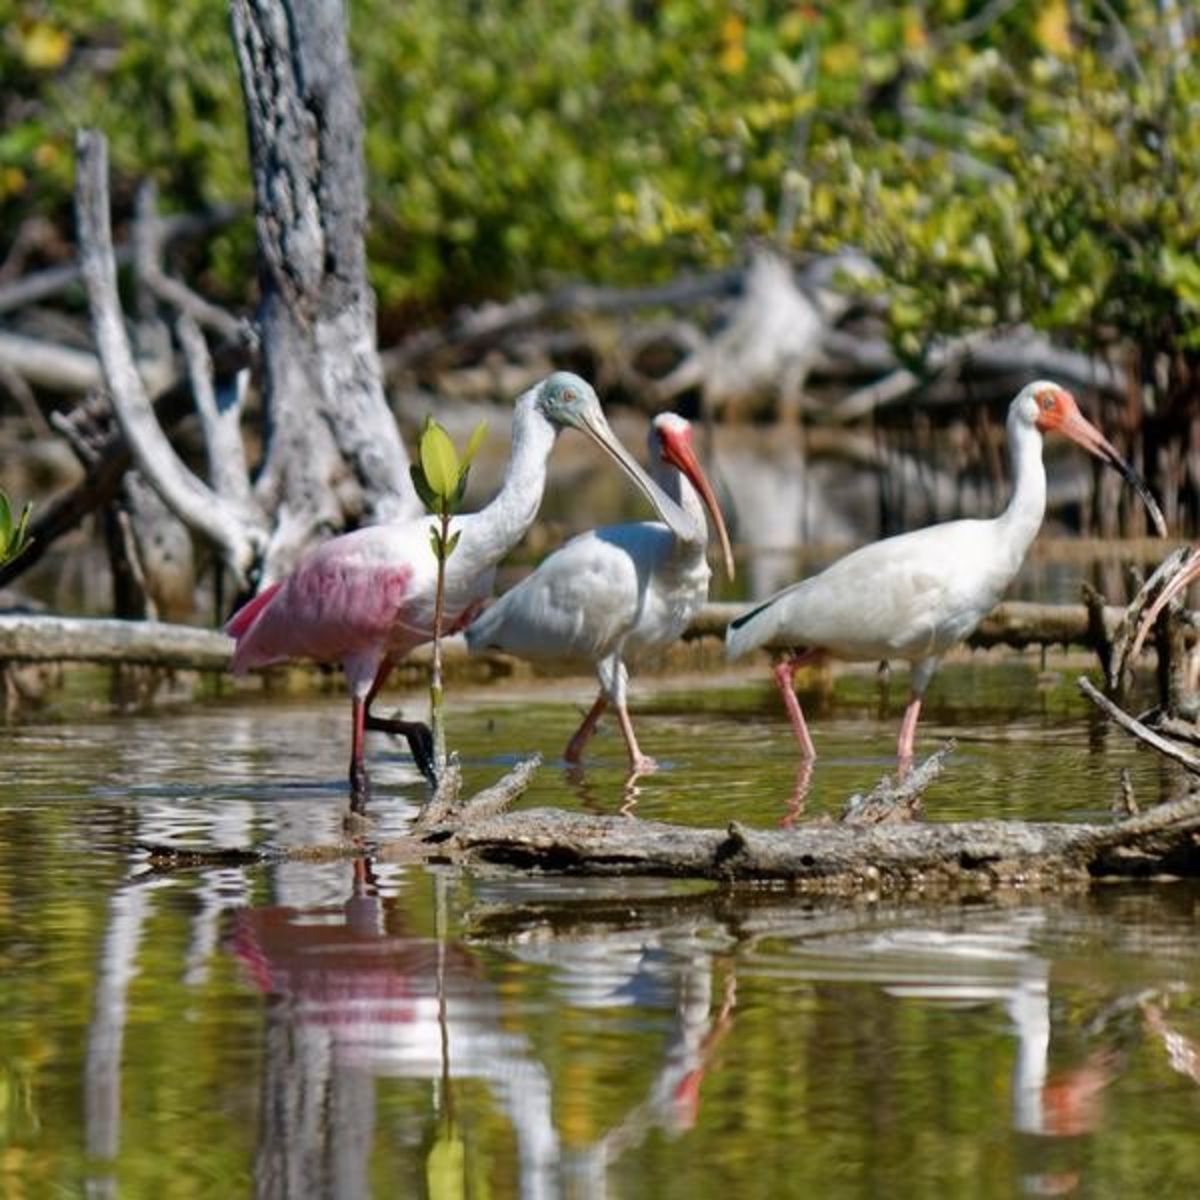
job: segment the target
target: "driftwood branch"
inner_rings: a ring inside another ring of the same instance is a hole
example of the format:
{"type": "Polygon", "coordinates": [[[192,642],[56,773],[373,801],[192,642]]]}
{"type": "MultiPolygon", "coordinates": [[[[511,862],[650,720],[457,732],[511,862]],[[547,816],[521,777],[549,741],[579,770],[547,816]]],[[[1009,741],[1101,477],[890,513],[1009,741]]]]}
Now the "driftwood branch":
{"type": "Polygon", "coordinates": [[[1122,709],[1102,693],[1085,677],[1079,677],[1078,684],[1080,691],[1115,723],[1128,733],[1194,773],[1200,774],[1200,756],[1189,752],[1153,730],[1122,709]]]}
{"type": "Polygon", "coordinates": [[[1138,635],[1143,615],[1147,607],[1179,569],[1190,553],[1187,547],[1179,547],[1165,558],[1139,588],[1127,607],[1113,634],[1111,654],[1106,673],[1109,689],[1119,691],[1123,684],[1130,658],[1137,655],[1143,641],[1138,635]]]}
{"type": "Polygon", "coordinates": [[[541,755],[534,755],[519,763],[496,783],[464,801],[460,800],[462,782],[461,769],[453,755],[432,797],[418,815],[413,827],[414,832],[423,833],[439,829],[447,837],[456,829],[497,815],[509,807],[527,788],[541,762],[541,755]]]}
{"type": "Polygon", "coordinates": [[[741,283],[742,272],[736,269],[682,277],[662,285],[622,289],[575,284],[566,286],[548,294],[527,294],[505,304],[488,304],[476,310],[463,310],[444,327],[418,331],[382,353],[385,374],[395,374],[446,352],[477,350],[504,341],[517,331],[573,316],[632,311],[642,308],[667,308],[694,304],[711,298],[731,295],[741,283]]]}
{"type": "Polygon", "coordinates": [[[945,759],[954,749],[955,743],[951,741],[895,781],[886,776],[867,795],[855,794],[846,802],[841,817],[842,824],[853,826],[868,826],[915,819],[921,811],[923,794],[940,773],[945,759]]]}
{"type": "Polygon", "coordinates": [[[139,470],[180,520],[209,539],[221,551],[222,557],[240,583],[257,557],[263,536],[234,507],[193,475],[178,457],[157,420],[143,382],[136,371],[124,325],[118,293],[110,223],[106,140],[98,131],[81,131],[77,139],[77,172],[76,205],[81,258],[91,308],[94,333],[114,411],[139,470]]]}
{"type": "MultiPolygon", "coordinates": [[[[130,449],[123,433],[118,432],[102,444],[93,448],[94,460],[86,478],[36,510],[30,528],[31,544],[22,555],[0,568],[0,586],[4,586],[34,565],[58,538],[74,529],[91,513],[111,502],[118,492],[124,473],[133,465],[130,449]]],[[[156,399],[154,405],[156,418],[163,430],[171,430],[193,411],[191,387],[187,379],[176,381],[156,399]]],[[[214,353],[214,369],[219,381],[248,367],[252,360],[252,349],[245,345],[224,345],[214,353]]]]}
{"type": "MultiPolygon", "coordinates": [[[[48,268],[0,286],[0,314],[21,309],[48,299],[78,285],[82,279],[82,268],[77,262],[48,268]]],[[[162,218],[160,234],[164,243],[182,237],[205,233],[228,223],[238,216],[242,209],[236,205],[220,205],[208,212],[193,214],[179,214],[162,218]]],[[[118,265],[125,265],[133,260],[134,250],[130,243],[115,249],[115,258],[118,265]]]]}
{"type": "Polygon", "coordinates": [[[207,451],[211,483],[217,493],[248,514],[256,511],[240,428],[240,420],[248,378],[248,372],[240,372],[218,391],[214,380],[211,356],[200,327],[186,312],[182,312],[175,325],[184,355],[207,451]]]}
{"type": "MultiPolygon", "coordinates": [[[[40,338],[31,337],[7,331],[0,331],[0,362],[5,370],[14,374],[33,386],[59,392],[84,393],[103,386],[104,376],[100,360],[88,352],[40,338]]],[[[159,390],[167,381],[167,373],[159,361],[138,362],[135,369],[147,388],[153,392],[159,390]]]]}

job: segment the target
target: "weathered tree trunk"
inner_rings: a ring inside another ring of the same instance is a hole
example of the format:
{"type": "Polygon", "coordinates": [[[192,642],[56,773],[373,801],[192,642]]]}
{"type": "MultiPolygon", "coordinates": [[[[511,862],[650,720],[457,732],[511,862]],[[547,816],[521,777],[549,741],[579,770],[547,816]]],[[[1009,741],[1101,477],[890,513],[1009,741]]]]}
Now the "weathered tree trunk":
{"type": "Polygon", "coordinates": [[[231,0],[231,22],[246,105],[258,235],[264,411],[269,415],[265,456],[257,485],[259,501],[275,517],[260,576],[263,583],[282,575],[315,537],[344,525],[348,519],[374,521],[420,510],[407,473],[407,457],[384,395],[376,341],[374,296],[367,280],[363,233],[367,211],[361,115],[346,39],[346,14],[341,0],[231,0]]]}

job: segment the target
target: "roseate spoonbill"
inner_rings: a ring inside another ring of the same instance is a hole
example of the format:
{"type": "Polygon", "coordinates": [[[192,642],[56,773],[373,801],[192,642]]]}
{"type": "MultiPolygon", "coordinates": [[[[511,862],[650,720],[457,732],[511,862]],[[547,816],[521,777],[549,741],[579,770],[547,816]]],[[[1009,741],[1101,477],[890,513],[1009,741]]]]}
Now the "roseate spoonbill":
{"type": "Polygon", "coordinates": [[[1042,457],[1042,433],[1060,432],[1120,471],[1137,490],[1161,527],[1161,514],[1143,482],[1098,429],[1083,417],[1070,393],[1053,383],[1041,381],[1029,384],[1012,400],[1007,417],[1007,438],[1014,476],[1013,497],[1000,517],[947,522],[870,544],[844,557],[820,573],[786,588],[733,620],[726,631],[726,655],[733,659],[768,643],[791,649],[773,671],[803,756],[814,759],[815,750],[793,689],[793,674],[800,665],[827,655],[848,660],[907,659],[911,665],[911,693],[898,736],[898,757],[903,763],[911,759],[923,695],[944,653],[968,635],[998,602],[1018,571],[1045,514],[1046,480],[1042,457]]]}
{"type": "MultiPolygon", "coordinates": [[[[232,662],[235,672],[296,657],[342,663],[352,701],[352,750],[349,781],[356,796],[366,794],[367,779],[363,756],[364,729],[380,730],[405,737],[422,772],[432,779],[430,730],[423,723],[375,717],[369,707],[396,662],[432,636],[437,563],[429,545],[434,518],[421,517],[367,527],[334,538],[310,551],[288,577],[264,589],[235,614],[225,628],[237,642],[232,662]]],[[[577,375],[561,372],[548,377],[517,399],[513,418],[511,459],[499,494],[480,512],[454,517],[450,530],[461,537],[445,568],[444,629],[453,633],[468,623],[492,589],[496,565],[523,536],[537,513],[544,491],[547,460],[559,431],[572,426],[592,438],[645,494],[665,522],[685,535],[693,533],[694,521],[649,478],[609,428],[593,388],[577,375]]]]}
{"type": "Polygon", "coordinates": [[[577,536],[549,556],[533,573],[499,599],[465,630],[470,650],[499,649],[529,659],[582,660],[594,665],[600,684],[599,695],[566,748],[566,761],[577,762],[609,703],[616,709],[633,771],[640,773],[656,765],[640,751],[627,709],[627,661],[675,642],[707,597],[711,573],[705,557],[708,534],[704,510],[711,514],[730,578],[734,573],[732,553],[719,505],[694,453],[690,423],[675,414],[661,414],[653,421],[649,436],[650,461],[657,479],[688,516],[686,531],[651,521],[603,527],[577,536]]]}

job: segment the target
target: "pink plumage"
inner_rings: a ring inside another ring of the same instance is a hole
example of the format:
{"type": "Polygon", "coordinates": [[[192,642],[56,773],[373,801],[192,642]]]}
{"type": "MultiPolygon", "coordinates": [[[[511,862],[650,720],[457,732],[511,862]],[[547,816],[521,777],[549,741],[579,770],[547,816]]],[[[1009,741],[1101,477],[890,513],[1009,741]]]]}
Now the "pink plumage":
{"type": "MultiPolygon", "coordinates": [[[[362,529],[335,538],[308,553],[287,579],[270,585],[232,617],[225,629],[237,642],[232,665],[236,672],[293,658],[342,663],[351,697],[353,734],[350,779],[355,798],[365,798],[368,784],[363,756],[364,730],[373,729],[407,737],[417,763],[429,778],[435,777],[430,731],[419,722],[374,717],[369,708],[395,662],[432,637],[437,570],[430,546],[433,518],[423,516],[362,529]]],[[[544,490],[546,462],[560,429],[576,428],[594,440],[643,492],[668,524],[687,524],[677,505],[651,482],[608,427],[593,388],[576,375],[556,372],[519,398],[514,412],[512,454],[501,492],[483,511],[454,518],[451,528],[458,542],[445,567],[444,630],[452,632],[469,622],[492,590],[496,565],[521,538],[535,517],[544,490]]]]}
{"type": "MultiPolygon", "coordinates": [[[[383,530],[370,529],[336,538],[312,551],[287,579],[268,588],[239,611],[225,628],[238,641],[233,660],[234,672],[299,657],[323,661],[345,661],[352,658],[375,659],[375,670],[387,653],[403,653],[429,636],[425,629],[406,629],[406,601],[412,602],[413,569],[408,563],[383,561],[365,552],[367,539],[378,540],[383,530]]],[[[362,681],[350,679],[351,688],[362,681]]]]}

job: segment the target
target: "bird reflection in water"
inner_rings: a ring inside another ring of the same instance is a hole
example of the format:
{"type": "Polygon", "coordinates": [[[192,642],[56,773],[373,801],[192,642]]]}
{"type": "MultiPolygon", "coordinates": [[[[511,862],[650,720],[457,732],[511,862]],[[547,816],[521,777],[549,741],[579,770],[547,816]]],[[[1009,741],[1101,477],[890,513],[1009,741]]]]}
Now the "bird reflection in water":
{"type": "MultiPolygon", "coordinates": [[[[584,767],[578,764],[567,764],[563,774],[564,781],[577,794],[581,810],[598,815],[608,815],[611,811],[612,798],[610,793],[601,790],[584,767]]],[[[642,791],[639,781],[646,775],[653,773],[658,767],[646,769],[632,768],[624,776],[621,793],[621,803],[617,811],[621,815],[633,817],[642,791]]]]}
{"type": "Polygon", "coordinates": [[[779,822],[781,828],[791,828],[805,815],[807,800],[813,778],[813,759],[802,759],[798,760],[793,788],[785,803],[785,813],[779,822]]]}
{"type": "Polygon", "coordinates": [[[617,1003],[673,1007],[675,1017],[654,1080],[642,1101],[602,1139],[589,1146],[564,1152],[553,1118],[551,1077],[524,1033],[516,1029],[499,990],[468,943],[447,936],[447,878],[436,876],[438,936],[431,938],[413,934],[396,899],[379,895],[368,860],[355,862],[351,893],[342,905],[310,909],[281,906],[246,908],[237,913],[227,944],[254,986],[265,995],[266,1053],[256,1171],[260,1194],[300,1194],[316,1180],[326,1180],[337,1195],[369,1195],[369,1161],[375,1121],[375,1077],[436,1080],[434,1103],[444,1132],[452,1123],[454,1082],[469,1079],[484,1081],[515,1132],[522,1196],[560,1195],[565,1175],[596,1182],[581,1194],[604,1195],[606,1163],[641,1140],[655,1123],[673,1133],[695,1124],[702,1079],[714,1052],[730,1027],[736,992],[730,971],[717,1012],[712,1013],[713,963],[707,953],[670,954],[655,945],[661,931],[645,930],[614,939],[611,931],[581,939],[555,937],[513,947],[515,958],[549,969],[567,1004],[617,1003]]]}

